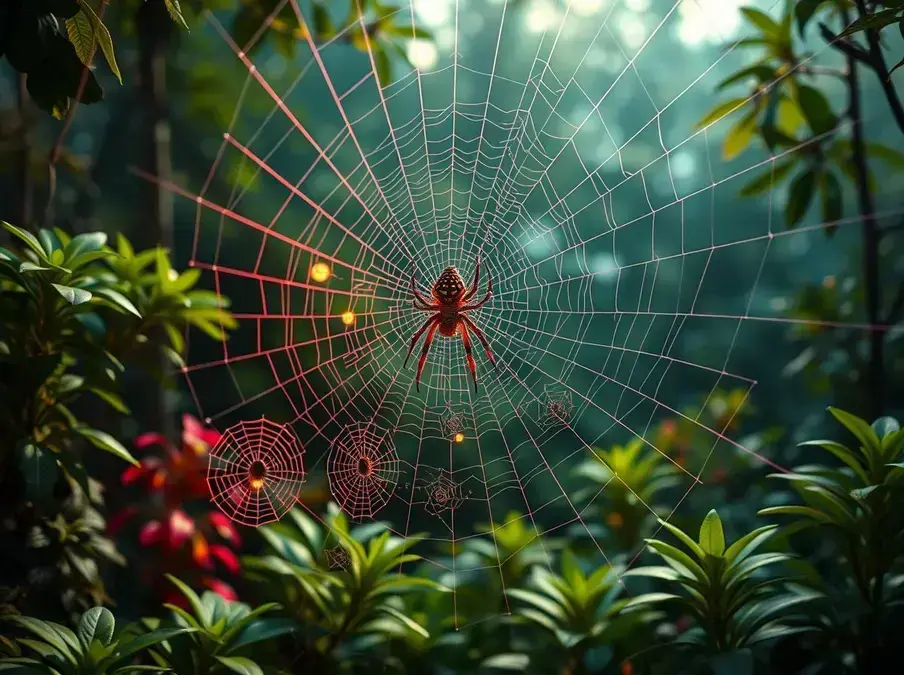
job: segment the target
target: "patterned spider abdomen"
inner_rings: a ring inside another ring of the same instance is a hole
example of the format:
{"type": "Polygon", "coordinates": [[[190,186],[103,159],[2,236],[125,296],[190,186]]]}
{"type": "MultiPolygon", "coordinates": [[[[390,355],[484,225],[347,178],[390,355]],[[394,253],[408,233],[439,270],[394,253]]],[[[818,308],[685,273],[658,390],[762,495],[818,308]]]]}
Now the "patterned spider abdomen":
{"type": "Polygon", "coordinates": [[[451,304],[456,302],[461,298],[465,291],[465,283],[459,272],[454,266],[450,266],[443,271],[433,286],[432,293],[437,300],[444,304],[451,304]]]}

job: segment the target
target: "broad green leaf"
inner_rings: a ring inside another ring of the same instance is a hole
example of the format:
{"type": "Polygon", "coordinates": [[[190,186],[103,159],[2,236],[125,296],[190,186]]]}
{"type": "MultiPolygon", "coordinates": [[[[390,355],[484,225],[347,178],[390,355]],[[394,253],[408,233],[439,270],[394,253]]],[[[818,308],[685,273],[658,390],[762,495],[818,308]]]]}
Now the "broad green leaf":
{"type": "Polygon", "coordinates": [[[19,469],[25,482],[26,496],[33,501],[41,502],[50,498],[59,474],[58,464],[56,455],[50,450],[42,447],[33,441],[27,441],[19,445],[19,469]]]}
{"type": "Polygon", "coordinates": [[[93,296],[90,292],[83,289],[57,284],[51,284],[66,301],[72,305],[76,306],[90,301],[93,296]]]}
{"type": "Polygon", "coordinates": [[[860,441],[871,463],[881,455],[881,448],[879,440],[871,427],[862,419],[845,411],[829,406],[828,411],[860,441]]]}
{"type": "Polygon", "coordinates": [[[742,14],[755,26],[761,30],[767,37],[776,39],[780,36],[781,28],[778,23],[762,11],[749,7],[745,7],[741,9],[742,14]]]}
{"type": "Polygon", "coordinates": [[[0,226],[22,241],[43,261],[49,262],[49,258],[45,252],[41,244],[36,237],[29,232],[4,221],[0,221],[0,226]]]}
{"type": "Polygon", "coordinates": [[[86,611],[81,617],[77,631],[77,635],[82,643],[87,648],[95,640],[108,647],[112,642],[115,626],[115,619],[110,611],[102,607],[95,607],[86,611]]]}
{"type": "Polygon", "coordinates": [[[64,249],[64,259],[68,261],[82,254],[99,250],[103,248],[107,240],[106,234],[99,232],[91,232],[78,235],[72,239],[64,249]]]}
{"type": "Polygon", "coordinates": [[[759,510],[757,515],[786,515],[804,517],[825,524],[833,524],[832,519],[827,515],[811,507],[794,505],[784,506],[769,507],[759,510]]]}
{"type": "Polygon", "coordinates": [[[60,241],[56,234],[52,231],[43,228],[39,231],[37,236],[47,256],[52,256],[53,252],[61,247],[60,241]]]}
{"type": "Polygon", "coordinates": [[[122,84],[122,77],[117,64],[111,35],[107,28],[98,17],[89,3],[85,0],[78,0],[82,12],[86,17],[90,23],[96,39],[112,72],[117,78],[122,84]]]}
{"type": "Polygon", "coordinates": [[[837,118],[824,94],[816,88],[800,84],[796,90],[797,102],[814,135],[821,135],[834,129],[837,124],[837,118]]]}
{"type": "Polygon", "coordinates": [[[877,142],[867,142],[866,148],[869,155],[883,162],[890,168],[897,170],[904,170],[904,153],[877,142]]]}
{"type": "Polygon", "coordinates": [[[788,227],[792,227],[798,223],[804,216],[807,212],[814,195],[816,183],[816,174],[812,169],[808,169],[803,173],[797,176],[790,186],[788,200],[786,207],[786,219],[788,227]]]}
{"type": "Polygon", "coordinates": [[[31,617],[14,615],[6,617],[6,620],[16,624],[21,628],[38,637],[58,651],[68,661],[74,665],[78,664],[73,649],[77,650],[78,646],[77,639],[74,648],[55,628],[53,624],[31,617]]]}
{"type": "Polygon", "coordinates": [[[92,60],[94,55],[97,43],[93,27],[87,15],[80,10],[76,15],[71,18],[65,20],[67,33],[69,40],[74,46],[77,56],[84,66],[90,66],[92,60]]]}
{"type": "Polygon", "coordinates": [[[842,444],[834,441],[826,440],[811,440],[799,444],[799,447],[815,446],[820,447],[830,452],[852,469],[858,477],[865,483],[870,483],[869,477],[865,470],[863,465],[859,460],[856,454],[842,444]]]}
{"type": "Polygon", "coordinates": [[[738,97],[722,103],[716,106],[699,121],[697,123],[697,128],[701,129],[706,127],[739,109],[747,105],[749,101],[744,97],[738,97]]]}
{"type": "Polygon", "coordinates": [[[754,76],[758,82],[763,83],[770,82],[775,78],[776,74],[775,68],[764,63],[759,63],[741,70],[731,75],[716,85],[715,89],[719,91],[731,85],[754,76]]]}
{"type": "Polygon", "coordinates": [[[224,666],[230,671],[242,675],[264,675],[263,671],[260,666],[250,659],[242,657],[231,657],[215,656],[216,660],[224,666]]]}
{"type": "Polygon", "coordinates": [[[773,188],[784,179],[796,164],[796,157],[783,162],[774,164],[766,171],[750,182],[741,189],[740,195],[746,197],[753,196],[767,192],[773,188]]]}
{"type": "Polygon", "coordinates": [[[717,512],[714,509],[709,511],[702,523],[699,535],[699,544],[706,553],[718,557],[724,553],[725,547],[725,542],[722,524],[717,512]]]}
{"type": "Polygon", "coordinates": [[[110,453],[136,466],[140,466],[140,464],[121,443],[109,434],[100,430],[86,427],[79,427],[74,430],[84,437],[97,447],[110,453]]]}
{"type": "Polygon", "coordinates": [[[875,420],[871,426],[877,437],[882,441],[888,436],[898,432],[901,428],[899,422],[893,417],[886,416],[875,420]]]}
{"type": "Polygon", "coordinates": [[[723,159],[728,160],[733,159],[740,155],[750,144],[756,135],[757,125],[755,115],[749,115],[736,123],[728,132],[723,144],[723,159]]]}
{"type": "Polygon", "coordinates": [[[111,659],[107,665],[110,667],[115,667],[130,659],[137,654],[152,646],[187,633],[196,632],[191,628],[168,628],[160,629],[139,635],[134,639],[124,642],[119,642],[111,659]]]}
{"type": "Polygon", "coordinates": [[[757,529],[743,536],[729,546],[725,553],[725,557],[729,564],[742,560],[754,550],[762,543],[773,535],[777,529],[777,525],[769,525],[757,529]]]}
{"type": "Polygon", "coordinates": [[[96,295],[105,299],[116,308],[124,312],[132,314],[138,318],[142,318],[142,316],[136,307],[129,299],[119,292],[109,288],[101,288],[95,291],[96,295]]]}
{"type": "Polygon", "coordinates": [[[175,585],[186,598],[195,615],[202,625],[210,625],[211,618],[198,595],[184,582],[172,575],[168,574],[166,576],[169,581],[175,585]]]}
{"type": "Polygon", "coordinates": [[[284,618],[275,618],[271,619],[260,619],[252,622],[244,628],[237,638],[230,644],[229,653],[233,652],[248,645],[263,641],[271,640],[277,637],[297,631],[299,627],[293,620],[284,618]]]}

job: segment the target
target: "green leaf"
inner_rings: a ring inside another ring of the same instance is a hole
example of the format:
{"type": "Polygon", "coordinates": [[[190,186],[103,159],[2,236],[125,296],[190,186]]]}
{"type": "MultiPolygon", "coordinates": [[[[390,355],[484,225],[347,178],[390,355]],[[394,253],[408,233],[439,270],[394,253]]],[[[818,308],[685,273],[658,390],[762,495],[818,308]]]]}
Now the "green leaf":
{"type": "Polygon", "coordinates": [[[0,221],[0,226],[22,241],[43,261],[49,262],[49,258],[37,238],[29,232],[12,225],[4,221],[0,221]]]}
{"type": "Polygon", "coordinates": [[[697,122],[697,128],[700,129],[707,127],[726,116],[746,106],[749,102],[747,98],[743,97],[738,97],[722,103],[718,105],[697,122]]]}
{"type": "Polygon", "coordinates": [[[173,21],[182,26],[185,30],[189,30],[188,24],[186,22],[183,15],[179,0],[165,0],[166,7],[173,21]]]}
{"type": "Polygon", "coordinates": [[[384,88],[391,84],[392,79],[391,68],[391,62],[388,53],[382,45],[378,43],[372,43],[372,49],[376,71],[380,87],[384,88]]]}
{"type": "MultiPolygon", "coordinates": [[[[109,31],[96,14],[90,4],[85,0],[78,0],[81,10],[81,14],[84,14],[90,24],[98,44],[112,72],[117,78],[120,83],[122,83],[122,77],[116,61],[112,38],[109,31]]],[[[88,62],[83,59],[83,64],[88,62]]]]}
{"type": "Polygon", "coordinates": [[[177,587],[186,598],[195,615],[199,620],[202,625],[210,625],[211,617],[198,596],[188,585],[172,575],[167,574],[166,578],[177,587]]]}
{"type": "Polygon", "coordinates": [[[77,635],[86,649],[87,649],[95,639],[105,646],[109,646],[113,640],[115,625],[115,620],[111,612],[103,607],[95,607],[86,611],[81,617],[77,631],[77,635]]]}
{"type": "Polygon", "coordinates": [[[48,256],[52,256],[55,251],[62,247],[61,246],[59,239],[55,233],[46,229],[41,229],[38,233],[38,238],[44,250],[48,256]]]}
{"type": "Polygon", "coordinates": [[[659,518],[659,524],[670,532],[675,536],[686,546],[693,552],[698,559],[703,560],[705,557],[705,550],[698,545],[692,538],[679,528],[659,518]]]}
{"type": "Polygon", "coordinates": [[[483,660],[480,664],[481,669],[509,670],[523,672],[526,670],[530,663],[529,655],[517,653],[503,653],[491,656],[483,660]]]}
{"type": "Polygon", "coordinates": [[[814,195],[816,183],[816,173],[811,169],[797,176],[790,186],[788,201],[786,207],[786,219],[788,227],[792,227],[798,223],[806,214],[814,195]]]}
{"type": "Polygon", "coordinates": [[[133,315],[140,319],[142,316],[136,307],[129,299],[119,292],[109,288],[102,288],[95,291],[96,295],[105,299],[116,308],[122,311],[133,315]]]}
{"type": "Polygon", "coordinates": [[[881,455],[881,446],[873,428],[862,419],[845,411],[829,406],[828,411],[860,441],[871,462],[876,459],[881,455]]]}
{"type": "Polygon", "coordinates": [[[757,529],[743,536],[729,546],[725,553],[725,557],[729,564],[742,560],[754,550],[763,542],[774,534],[777,529],[777,525],[769,525],[757,529]]]}
{"type": "Polygon", "coordinates": [[[840,33],[839,37],[845,37],[861,31],[870,29],[879,30],[887,26],[898,22],[899,9],[886,9],[882,11],[860,17],[856,20],[842,32],[840,33]]]}
{"type": "Polygon", "coordinates": [[[883,440],[891,434],[897,433],[901,429],[899,422],[894,418],[887,416],[878,419],[873,422],[872,428],[877,437],[881,440],[883,440]]]}
{"type": "Polygon", "coordinates": [[[842,216],[843,205],[842,198],[842,189],[841,184],[836,175],[830,170],[821,171],[819,176],[823,224],[838,226],[836,225],[842,216]]]}
{"type": "Polygon", "coordinates": [[[893,168],[897,170],[904,170],[904,153],[886,146],[877,142],[867,142],[866,147],[868,154],[885,163],[889,168],[893,168]]]}
{"type": "Polygon", "coordinates": [[[838,120],[827,99],[818,89],[800,83],[796,89],[798,105],[814,135],[820,135],[828,132],[835,128],[838,120]]]}
{"type": "Polygon", "coordinates": [[[111,392],[94,387],[88,387],[86,390],[96,395],[117,411],[125,415],[130,415],[130,410],[121,397],[111,392]]]}
{"type": "Polygon", "coordinates": [[[297,631],[299,626],[292,619],[278,618],[272,619],[261,619],[250,623],[232,643],[229,649],[230,653],[248,645],[268,640],[297,631]]]}
{"type": "Polygon", "coordinates": [[[74,430],[88,440],[95,446],[131,463],[135,466],[140,466],[140,464],[129,452],[123,445],[109,434],[100,430],[86,427],[78,427],[74,430]]]}
{"type": "Polygon", "coordinates": [[[773,164],[771,168],[757,177],[742,188],[740,192],[740,196],[747,197],[754,196],[769,191],[784,179],[796,164],[796,157],[783,162],[773,164]]]}
{"type": "Polygon", "coordinates": [[[719,91],[731,85],[754,76],[758,82],[764,83],[770,82],[775,78],[776,74],[775,68],[763,63],[759,63],[741,70],[731,75],[716,85],[715,90],[719,91]]]}
{"type": "Polygon", "coordinates": [[[107,239],[106,233],[98,232],[91,232],[78,235],[72,239],[63,251],[65,260],[68,261],[82,254],[100,250],[105,246],[107,239]]]}
{"type": "Polygon", "coordinates": [[[795,16],[799,33],[803,36],[806,26],[821,5],[833,0],[798,0],[795,6],[794,11],[795,16]]]}
{"type": "Polygon", "coordinates": [[[66,301],[72,305],[76,306],[90,301],[93,296],[90,292],[83,289],[57,284],[51,284],[66,301]]]}
{"type": "Polygon", "coordinates": [[[50,271],[55,268],[49,267],[43,267],[28,261],[20,263],[19,270],[20,273],[25,273],[46,271],[50,271]]]}
{"type": "Polygon", "coordinates": [[[820,447],[830,452],[852,469],[855,473],[863,482],[868,484],[870,482],[869,477],[862,464],[859,460],[856,454],[847,447],[840,443],[828,440],[811,440],[799,444],[799,447],[815,446],[820,447]]]}
{"type": "Polygon", "coordinates": [[[94,29],[87,15],[80,10],[76,15],[71,18],[65,20],[67,34],[74,47],[77,55],[82,64],[89,67],[97,45],[94,29]]]}
{"type": "Polygon", "coordinates": [[[749,22],[760,29],[764,34],[770,38],[778,38],[781,32],[781,28],[778,23],[762,11],[750,7],[746,7],[741,9],[742,14],[747,18],[749,22]]]}
{"type": "Polygon", "coordinates": [[[717,512],[714,509],[709,511],[702,523],[699,535],[699,542],[704,551],[709,554],[718,557],[724,553],[725,547],[725,542],[722,524],[717,512]]]}
{"type": "Polygon", "coordinates": [[[740,120],[728,131],[723,144],[723,159],[728,160],[733,159],[740,155],[750,144],[756,135],[757,127],[755,114],[751,114],[740,120]]]}
{"type": "Polygon", "coordinates": [[[50,450],[43,448],[33,441],[28,440],[19,445],[19,468],[25,482],[26,494],[33,501],[42,502],[50,498],[59,473],[58,462],[55,454],[50,450]]]}
{"type": "Polygon", "coordinates": [[[833,524],[832,519],[827,515],[811,507],[791,505],[792,506],[780,506],[764,508],[758,511],[758,515],[786,515],[803,517],[820,523],[829,524],[833,524]]]}
{"type": "Polygon", "coordinates": [[[14,615],[6,617],[6,620],[16,624],[23,629],[35,635],[53,647],[67,660],[74,665],[78,664],[76,658],[71,648],[77,648],[78,645],[77,640],[75,646],[69,643],[65,636],[56,629],[54,624],[30,617],[14,615]]]}
{"type": "Polygon", "coordinates": [[[253,661],[247,658],[241,657],[230,657],[216,656],[215,659],[231,671],[240,675],[263,675],[263,670],[253,661]]]}
{"type": "Polygon", "coordinates": [[[187,633],[195,632],[194,628],[183,628],[170,628],[160,629],[139,635],[134,639],[124,642],[120,641],[112,658],[107,665],[108,667],[114,667],[130,659],[135,655],[148,648],[159,643],[187,633]]]}

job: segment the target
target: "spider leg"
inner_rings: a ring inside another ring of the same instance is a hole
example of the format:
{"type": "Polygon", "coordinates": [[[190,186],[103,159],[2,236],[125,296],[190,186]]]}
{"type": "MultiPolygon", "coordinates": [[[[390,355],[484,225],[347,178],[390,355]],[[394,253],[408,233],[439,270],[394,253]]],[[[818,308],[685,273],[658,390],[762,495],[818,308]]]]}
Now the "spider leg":
{"type": "Polygon", "coordinates": [[[419,305],[416,300],[412,300],[412,305],[416,310],[425,311],[435,311],[440,308],[436,305],[419,305]]]}
{"type": "Polygon", "coordinates": [[[472,343],[468,332],[468,328],[464,322],[460,320],[458,324],[461,332],[462,339],[466,353],[467,365],[472,377],[475,393],[477,392],[477,385],[476,366],[472,351],[472,343]]]}
{"type": "Polygon", "coordinates": [[[478,309],[485,305],[490,299],[492,295],[492,281],[491,277],[488,281],[488,287],[486,295],[481,301],[473,305],[465,305],[459,309],[460,312],[478,309]]]}
{"type": "Polygon", "coordinates": [[[467,302],[477,293],[480,276],[481,265],[479,255],[477,258],[474,277],[470,288],[466,294],[461,298],[461,302],[467,302]]]}
{"type": "Polygon", "coordinates": [[[412,337],[406,359],[403,367],[407,367],[407,364],[416,343],[422,334],[430,327],[432,323],[438,323],[441,316],[437,313],[427,319],[418,331],[412,337]]]}
{"type": "Polygon", "coordinates": [[[496,361],[489,344],[481,329],[477,327],[471,319],[465,315],[461,315],[462,320],[478,338],[484,349],[487,357],[495,369],[496,367],[496,361]]]}
{"type": "Polygon", "coordinates": [[[421,355],[419,359],[416,377],[416,389],[419,393],[419,383],[423,371],[430,347],[441,322],[437,318],[434,322],[428,333],[423,346],[421,355]]]}
{"type": "Polygon", "coordinates": [[[428,306],[432,304],[429,302],[421,295],[416,286],[415,275],[416,274],[412,273],[411,278],[411,289],[414,297],[424,305],[428,306]]]}

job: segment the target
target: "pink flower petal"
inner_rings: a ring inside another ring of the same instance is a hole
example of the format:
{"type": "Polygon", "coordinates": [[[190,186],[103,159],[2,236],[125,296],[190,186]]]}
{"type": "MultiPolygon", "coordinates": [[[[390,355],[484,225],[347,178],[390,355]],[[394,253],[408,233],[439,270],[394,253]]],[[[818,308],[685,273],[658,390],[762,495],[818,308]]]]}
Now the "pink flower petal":
{"type": "Polygon", "coordinates": [[[233,524],[226,515],[219,511],[213,511],[208,514],[209,521],[219,536],[235,546],[241,546],[241,541],[239,535],[233,524]]]}
{"type": "Polygon", "coordinates": [[[138,511],[137,507],[131,506],[133,507],[128,507],[112,515],[107,523],[107,532],[109,536],[116,536],[126,523],[136,515],[138,511]]]}
{"type": "Polygon", "coordinates": [[[186,513],[177,509],[170,514],[169,521],[169,540],[170,546],[174,549],[179,548],[195,531],[195,523],[186,513]]]}
{"type": "Polygon", "coordinates": [[[139,543],[143,546],[148,547],[159,543],[163,535],[163,526],[161,522],[154,520],[145,524],[141,529],[139,535],[139,543]]]}
{"type": "Polygon", "coordinates": [[[229,585],[221,580],[210,577],[205,577],[201,579],[202,584],[228,601],[236,601],[238,597],[234,589],[229,585]]]}
{"type": "Polygon", "coordinates": [[[212,545],[210,548],[210,553],[223,564],[230,573],[234,574],[238,574],[240,570],[240,564],[238,558],[232,550],[222,545],[212,545]]]}
{"type": "Polygon", "coordinates": [[[135,438],[134,442],[134,446],[139,449],[142,449],[153,445],[168,446],[169,443],[166,437],[159,433],[152,432],[148,433],[142,434],[135,438]]]}

